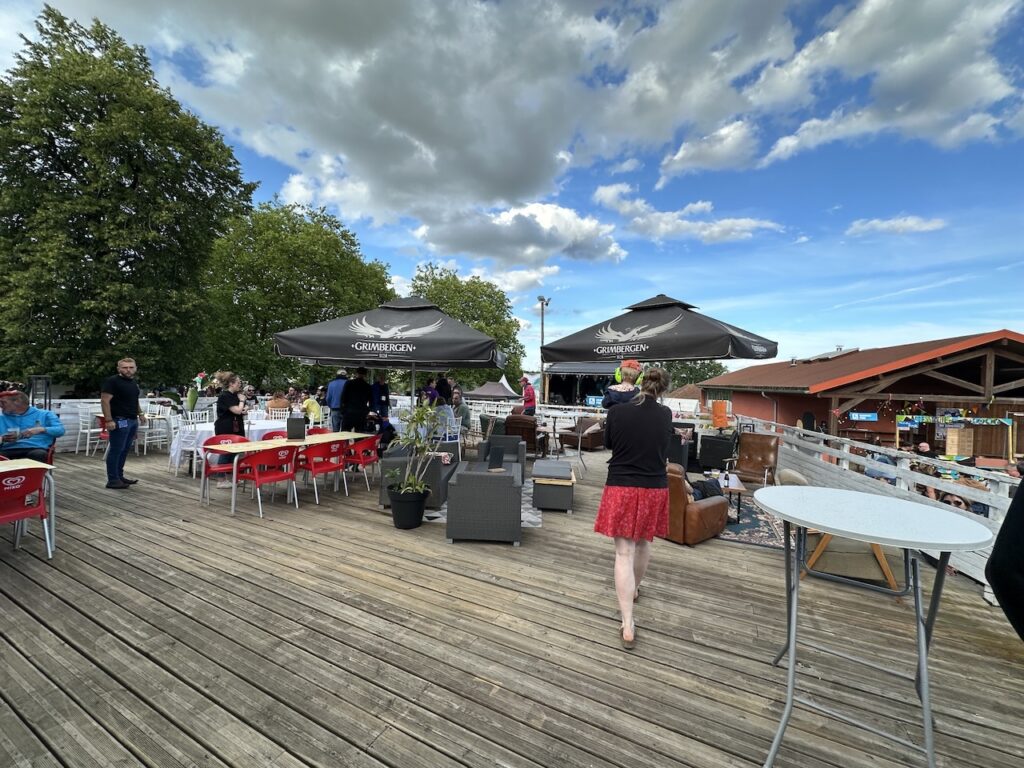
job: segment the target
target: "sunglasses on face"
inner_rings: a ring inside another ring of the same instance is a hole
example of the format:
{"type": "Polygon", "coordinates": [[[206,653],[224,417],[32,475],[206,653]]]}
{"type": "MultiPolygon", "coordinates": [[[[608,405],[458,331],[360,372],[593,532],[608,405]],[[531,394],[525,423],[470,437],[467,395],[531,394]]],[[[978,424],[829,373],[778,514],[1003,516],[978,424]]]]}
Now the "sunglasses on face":
{"type": "Polygon", "coordinates": [[[963,500],[956,498],[943,498],[942,503],[948,504],[958,508],[966,508],[967,504],[963,500]]]}

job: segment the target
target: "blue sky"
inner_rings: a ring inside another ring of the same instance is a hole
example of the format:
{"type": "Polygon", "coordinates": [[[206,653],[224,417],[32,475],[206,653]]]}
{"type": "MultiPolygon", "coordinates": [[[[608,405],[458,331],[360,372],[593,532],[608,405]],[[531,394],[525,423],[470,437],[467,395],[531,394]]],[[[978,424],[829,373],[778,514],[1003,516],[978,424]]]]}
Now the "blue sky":
{"type": "MultiPolygon", "coordinates": [[[[1024,218],[1024,14],[1019,0],[824,3],[807,1],[602,3],[579,0],[479,3],[444,1],[257,3],[70,0],[54,5],[82,22],[95,16],[149,52],[160,81],[202,119],[221,128],[263,200],[273,196],[327,207],[358,235],[366,255],[387,262],[400,293],[419,264],[431,259],[498,283],[512,298],[530,368],[539,363],[539,294],[552,298],[544,319],[547,341],[617,314],[625,306],[664,291],[709,314],[778,341],[780,358],[811,356],[839,346],[865,348],[998,329],[1024,330],[1022,222],[1024,218]]],[[[19,32],[31,35],[38,2],[6,2],[0,12],[0,67],[9,67],[19,32]]]]}

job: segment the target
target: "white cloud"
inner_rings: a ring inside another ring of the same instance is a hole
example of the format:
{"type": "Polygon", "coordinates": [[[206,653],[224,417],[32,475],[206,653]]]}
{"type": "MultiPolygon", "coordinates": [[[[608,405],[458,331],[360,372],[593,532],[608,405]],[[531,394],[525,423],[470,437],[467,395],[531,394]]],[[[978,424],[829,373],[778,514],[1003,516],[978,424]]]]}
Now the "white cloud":
{"type": "Polygon", "coordinates": [[[33,3],[25,2],[5,2],[0,8],[0,72],[4,72],[14,65],[14,53],[22,49],[24,44],[19,33],[26,34],[29,38],[34,37],[33,21],[39,8],[33,3]]]}
{"type": "Polygon", "coordinates": [[[477,258],[491,258],[501,263],[539,265],[556,256],[585,261],[620,261],[628,255],[613,237],[614,226],[602,223],[592,216],[582,216],[572,209],[545,203],[532,203],[528,205],[492,213],[478,212],[421,226],[414,233],[432,249],[447,253],[464,254],[477,258]]]}
{"type": "Polygon", "coordinates": [[[863,79],[870,84],[862,103],[835,109],[826,117],[816,116],[805,119],[795,132],[778,140],[762,162],[767,165],[827,143],[892,131],[908,138],[922,139],[944,147],[955,147],[969,141],[996,139],[998,124],[1012,117],[1002,101],[1018,92],[990,51],[996,36],[1020,8],[1016,0],[996,0],[983,4],[941,0],[911,3],[862,2],[787,60],[770,63],[744,92],[753,107],[767,113],[814,106],[830,77],[852,82],[863,79]]]}
{"type": "Polygon", "coordinates": [[[801,235],[794,240],[792,244],[803,244],[809,242],[810,238],[805,235],[801,235]]]}
{"type": "Polygon", "coordinates": [[[885,292],[869,297],[833,305],[831,309],[836,309],[875,302],[932,290],[967,281],[967,277],[950,277],[928,283],[917,284],[901,289],[885,292]]]}
{"type": "Polygon", "coordinates": [[[490,271],[479,268],[475,268],[470,271],[470,276],[475,276],[497,285],[506,292],[517,292],[534,289],[543,285],[545,278],[556,276],[561,270],[556,264],[533,269],[519,269],[503,271],[490,271]]]}
{"type": "Polygon", "coordinates": [[[667,239],[696,239],[706,243],[713,243],[749,239],[759,230],[782,231],[783,227],[773,221],[749,218],[694,219],[689,217],[711,214],[714,205],[709,201],[698,201],[691,203],[676,211],[657,211],[643,199],[625,197],[634,193],[630,185],[621,183],[599,187],[592,196],[595,203],[631,218],[629,225],[630,230],[656,241],[667,239]]]}
{"type": "Polygon", "coordinates": [[[660,166],[661,175],[655,188],[661,189],[670,178],[682,174],[701,171],[743,168],[751,165],[758,149],[758,144],[755,131],[750,124],[738,119],[705,136],[683,142],[674,155],[664,158],[660,166]]]}
{"type": "Polygon", "coordinates": [[[412,284],[410,279],[397,275],[392,275],[390,278],[390,287],[400,296],[406,296],[410,295],[412,288],[412,284]]]}
{"type": "Polygon", "coordinates": [[[853,221],[844,234],[852,236],[859,236],[876,232],[890,234],[902,234],[933,231],[943,229],[949,224],[942,218],[924,219],[917,216],[904,216],[890,219],[860,219],[853,221]]]}
{"type": "Polygon", "coordinates": [[[624,216],[630,217],[644,214],[653,210],[646,202],[640,199],[626,199],[626,195],[634,195],[635,187],[625,183],[616,183],[618,184],[599,186],[592,195],[592,200],[603,207],[615,211],[624,216]]]}
{"type": "Polygon", "coordinates": [[[617,164],[610,169],[610,174],[614,175],[635,172],[643,167],[643,163],[636,158],[630,158],[617,164]]]}

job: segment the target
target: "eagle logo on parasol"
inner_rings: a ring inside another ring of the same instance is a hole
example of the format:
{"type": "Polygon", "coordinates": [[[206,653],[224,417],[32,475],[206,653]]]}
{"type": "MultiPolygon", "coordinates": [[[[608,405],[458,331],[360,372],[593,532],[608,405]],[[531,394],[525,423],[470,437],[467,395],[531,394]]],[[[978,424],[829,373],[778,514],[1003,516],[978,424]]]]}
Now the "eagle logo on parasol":
{"type": "Polygon", "coordinates": [[[637,326],[624,331],[617,331],[609,323],[601,327],[595,334],[596,338],[605,343],[621,343],[641,340],[651,338],[669,330],[679,324],[684,315],[680,313],[677,317],[664,324],[652,327],[645,325],[637,326]]]}
{"type": "Polygon", "coordinates": [[[421,337],[439,330],[443,324],[443,319],[439,319],[431,325],[413,328],[409,328],[409,324],[404,324],[387,327],[378,327],[368,322],[365,316],[350,323],[349,329],[354,333],[363,337],[385,339],[405,339],[421,337]]]}

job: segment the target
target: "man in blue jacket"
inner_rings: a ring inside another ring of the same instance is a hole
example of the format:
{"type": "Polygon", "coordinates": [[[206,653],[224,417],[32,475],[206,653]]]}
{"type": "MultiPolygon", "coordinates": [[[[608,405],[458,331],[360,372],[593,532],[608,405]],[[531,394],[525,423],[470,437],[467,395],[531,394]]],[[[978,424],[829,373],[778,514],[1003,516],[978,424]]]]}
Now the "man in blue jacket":
{"type": "Polygon", "coordinates": [[[341,405],[342,393],[348,380],[346,369],[339,369],[335,378],[327,386],[326,403],[330,410],[331,425],[332,431],[337,432],[341,430],[341,405]]]}
{"type": "Polygon", "coordinates": [[[22,392],[18,392],[0,399],[0,432],[2,439],[0,446],[0,454],[10,459],[25,458],[41,461],[46,461],[49,449],[57,438],[65,434],[65,429],[56,415],[50,411],[36,408],[30,405],[28,396],[22,392]]]}

